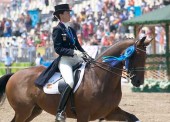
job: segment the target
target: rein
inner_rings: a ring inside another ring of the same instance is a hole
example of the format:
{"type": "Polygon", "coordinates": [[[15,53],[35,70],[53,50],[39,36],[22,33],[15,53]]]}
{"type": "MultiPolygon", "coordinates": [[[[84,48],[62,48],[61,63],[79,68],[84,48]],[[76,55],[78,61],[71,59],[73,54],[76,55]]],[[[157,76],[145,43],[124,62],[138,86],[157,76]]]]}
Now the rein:
{"type": "MultiPolygon", "coordinates": [[[[126,69],[123,69],[115,67],[110,67],[110,65],[103,63],[101,63],[97,61],[90,56],[86,53],[84,58],[83,58],[87,63],[91,64],[91,63],[101,68],[102,69],[103,69],[109,72],[119,76],[126,79],[130,79],[134,77],[136,75],[132,74],[131,73],[131,72],[136,71],[144,71],[144,67],[133,68],[129,70],[131,71],[129,72],[128,73],[126,69]],[[119,74],[115,72],[112,71],[115,69],[121,71],[122,71],[122,75],[119,74]],[[103,67],[105,66],[109,67],[107,68],[103,67]]],[[[136,47],[136,50],[142,51],[142,52],[146,53],[146,51],[136,47]]],[[[93,66],[92,68],[94,68],[93,66]]]]}
{"type": "Polygon", "coordinates": [[[124,78],[127,78],[125,77],[124,76],[114,72],[112,70],[116,69],[121,71],[125,71],[123,72],[121,72],[125,74],[123,75],[128,75],[124,73],[126,70],[124,69],[122,69],[114,67],[110,67],[109,65],[95,61],[91,62],[94,64],[102,69],[103,69],[111,73],[115,74],[124,78]],[[108,68],[103,67],[102,65],[104,65],[108,67],[108,68]]]}

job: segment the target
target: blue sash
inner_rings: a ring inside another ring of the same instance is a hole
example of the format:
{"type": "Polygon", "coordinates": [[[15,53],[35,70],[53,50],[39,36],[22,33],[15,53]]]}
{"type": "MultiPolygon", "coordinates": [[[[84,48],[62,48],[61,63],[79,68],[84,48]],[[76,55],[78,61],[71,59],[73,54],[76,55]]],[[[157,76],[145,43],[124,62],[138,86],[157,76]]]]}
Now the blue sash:
{"type": "Polygon", "coordinates": [[[103,62],[107,62],[108,63],[113,67],[117,64],[120,63],[120,62],[125,60],[125,66],[127,70],[128,68],[129,62],[129,58],[134,54],[135,50],[135,46],[134,45],[129,47],[125,50],[124,54],[123,54],[118,57],[112,56],[103,56],[102,58],[103,62]]]}
{"type": "Polygon", "coordinates": [[[65,28],[67,35],[68,35],[70,39],[72,44],[75,45],[75,42],[74,37],[70,28],[66,29],[65,28]]]}

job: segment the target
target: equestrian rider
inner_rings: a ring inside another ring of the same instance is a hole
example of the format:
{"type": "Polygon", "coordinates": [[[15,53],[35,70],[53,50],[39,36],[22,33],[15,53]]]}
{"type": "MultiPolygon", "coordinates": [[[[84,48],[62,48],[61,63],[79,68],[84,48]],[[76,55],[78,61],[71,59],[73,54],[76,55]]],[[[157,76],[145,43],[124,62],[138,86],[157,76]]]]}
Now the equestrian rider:
{"type": "Polygon", "coordinates": [[[83,61],[82,57],[83,57],[85,52],[83,48],[80,45],[78,41],[76,33],[74,29],[68,26],[69,25],[68,23],[70,20],[70,11],[71,11],[68,4],[61,4],[55,6],[55,12],[53,13],[54,17],[55,20],[59,20],[59,22],[57,26],[53,28],[52,39],[53,39],[54,47],[56,53],[59,54],[60,58],[58,65],[58,67],[63,77],[63,78],[67,84],[67,86],[64,91],[61,95],[61,99],[60,99],[56,117],[56,121],[61,121],[65,120],[64,111],[67,101],[72,90],[74,84],[74,80],[73,71],[72,67],[78,63],[83,61]]]}

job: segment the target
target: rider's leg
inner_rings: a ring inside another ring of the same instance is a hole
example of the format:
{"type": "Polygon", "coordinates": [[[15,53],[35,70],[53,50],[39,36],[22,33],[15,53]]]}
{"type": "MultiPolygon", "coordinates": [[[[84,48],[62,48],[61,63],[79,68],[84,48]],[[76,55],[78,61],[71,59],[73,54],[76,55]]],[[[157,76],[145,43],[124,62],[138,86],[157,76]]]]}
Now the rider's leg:
{"type": "Polygon", "coordinates": [[[64,109],[68,100],[69,97],[72,90],[72,89],[68,84],[67,86],[61,95],[61,97],[59,103],[58,110],[57,111],[56,120],[60,121],[64,121],[65,120],[64,109]]]}
{"type": "Polygon", "coordinates": [[[65,116],[63,115],[64,111],[64,109],[68,100],[70,94],[72,90],[74,83],[74,79],[72,67],[74,65],[78,62],[70,57],[61,57],[61,59],[58,66],[61,73],[63,77],[63,78],[67,84],[67,86],[64,91],[61,95],[61,97],[58,108],[56,118],[56,120],[62,121],[65,120],[65,116]]]}

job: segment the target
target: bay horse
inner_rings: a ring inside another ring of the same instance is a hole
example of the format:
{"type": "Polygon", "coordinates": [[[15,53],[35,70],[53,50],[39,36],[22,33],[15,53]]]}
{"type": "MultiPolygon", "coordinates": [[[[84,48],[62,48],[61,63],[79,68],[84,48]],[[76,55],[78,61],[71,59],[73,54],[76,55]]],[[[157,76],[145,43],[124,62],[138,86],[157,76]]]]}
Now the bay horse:
{"type": "MultiPolygon", "coordinates": [[[[121,87],[121,77],[124,64],[124,61],[122,61],[114,66],[115,67],[110,67],[108,64],[103,62],[102,59],[103,56],[120,56],[124,52],[127,47],[134,45],[135,47],[135,51],[133,55],[129,59],[129,72],[134,75],[131,79],[133,85],[139,87],[144,81],[144,70],[136,70],[139,68],[144,68],[145,64],[146,52],[146,47],[150,42],[145,37],[138,41],[137,43],[135,39],[126,39],[115,44],[111,46],[94,60],[94,63],[88,64],[90,65],[86,67],[84,76],[79,88],[74,94],[74,98],[77,116],[70,110],[71,105],[70,102],[70,98],[67,103],[66,112],[68,118],[73,118],[77,119],[77,122],[86,122],[102,118],[106,120],[126,121],[131,122],[135,122],[140,120],[136,116],[121,109],[119,105],[122,96],[121,87]]],[[[53,115],[55,115],[57,111],[57,107],[60,99],[60,95],[56,94],[45,94],[41,88],[36,87],[34,82],[41,73],[46,68],[43,66],[36,66],[17,71],[16,73],[3,75],[0,79],[0,100],[2,103],[5,93],[11,106],[15,112],[15,115],[11,122],[28,122],[32,120],[42,112],[43,110],[53,115]]]]}

